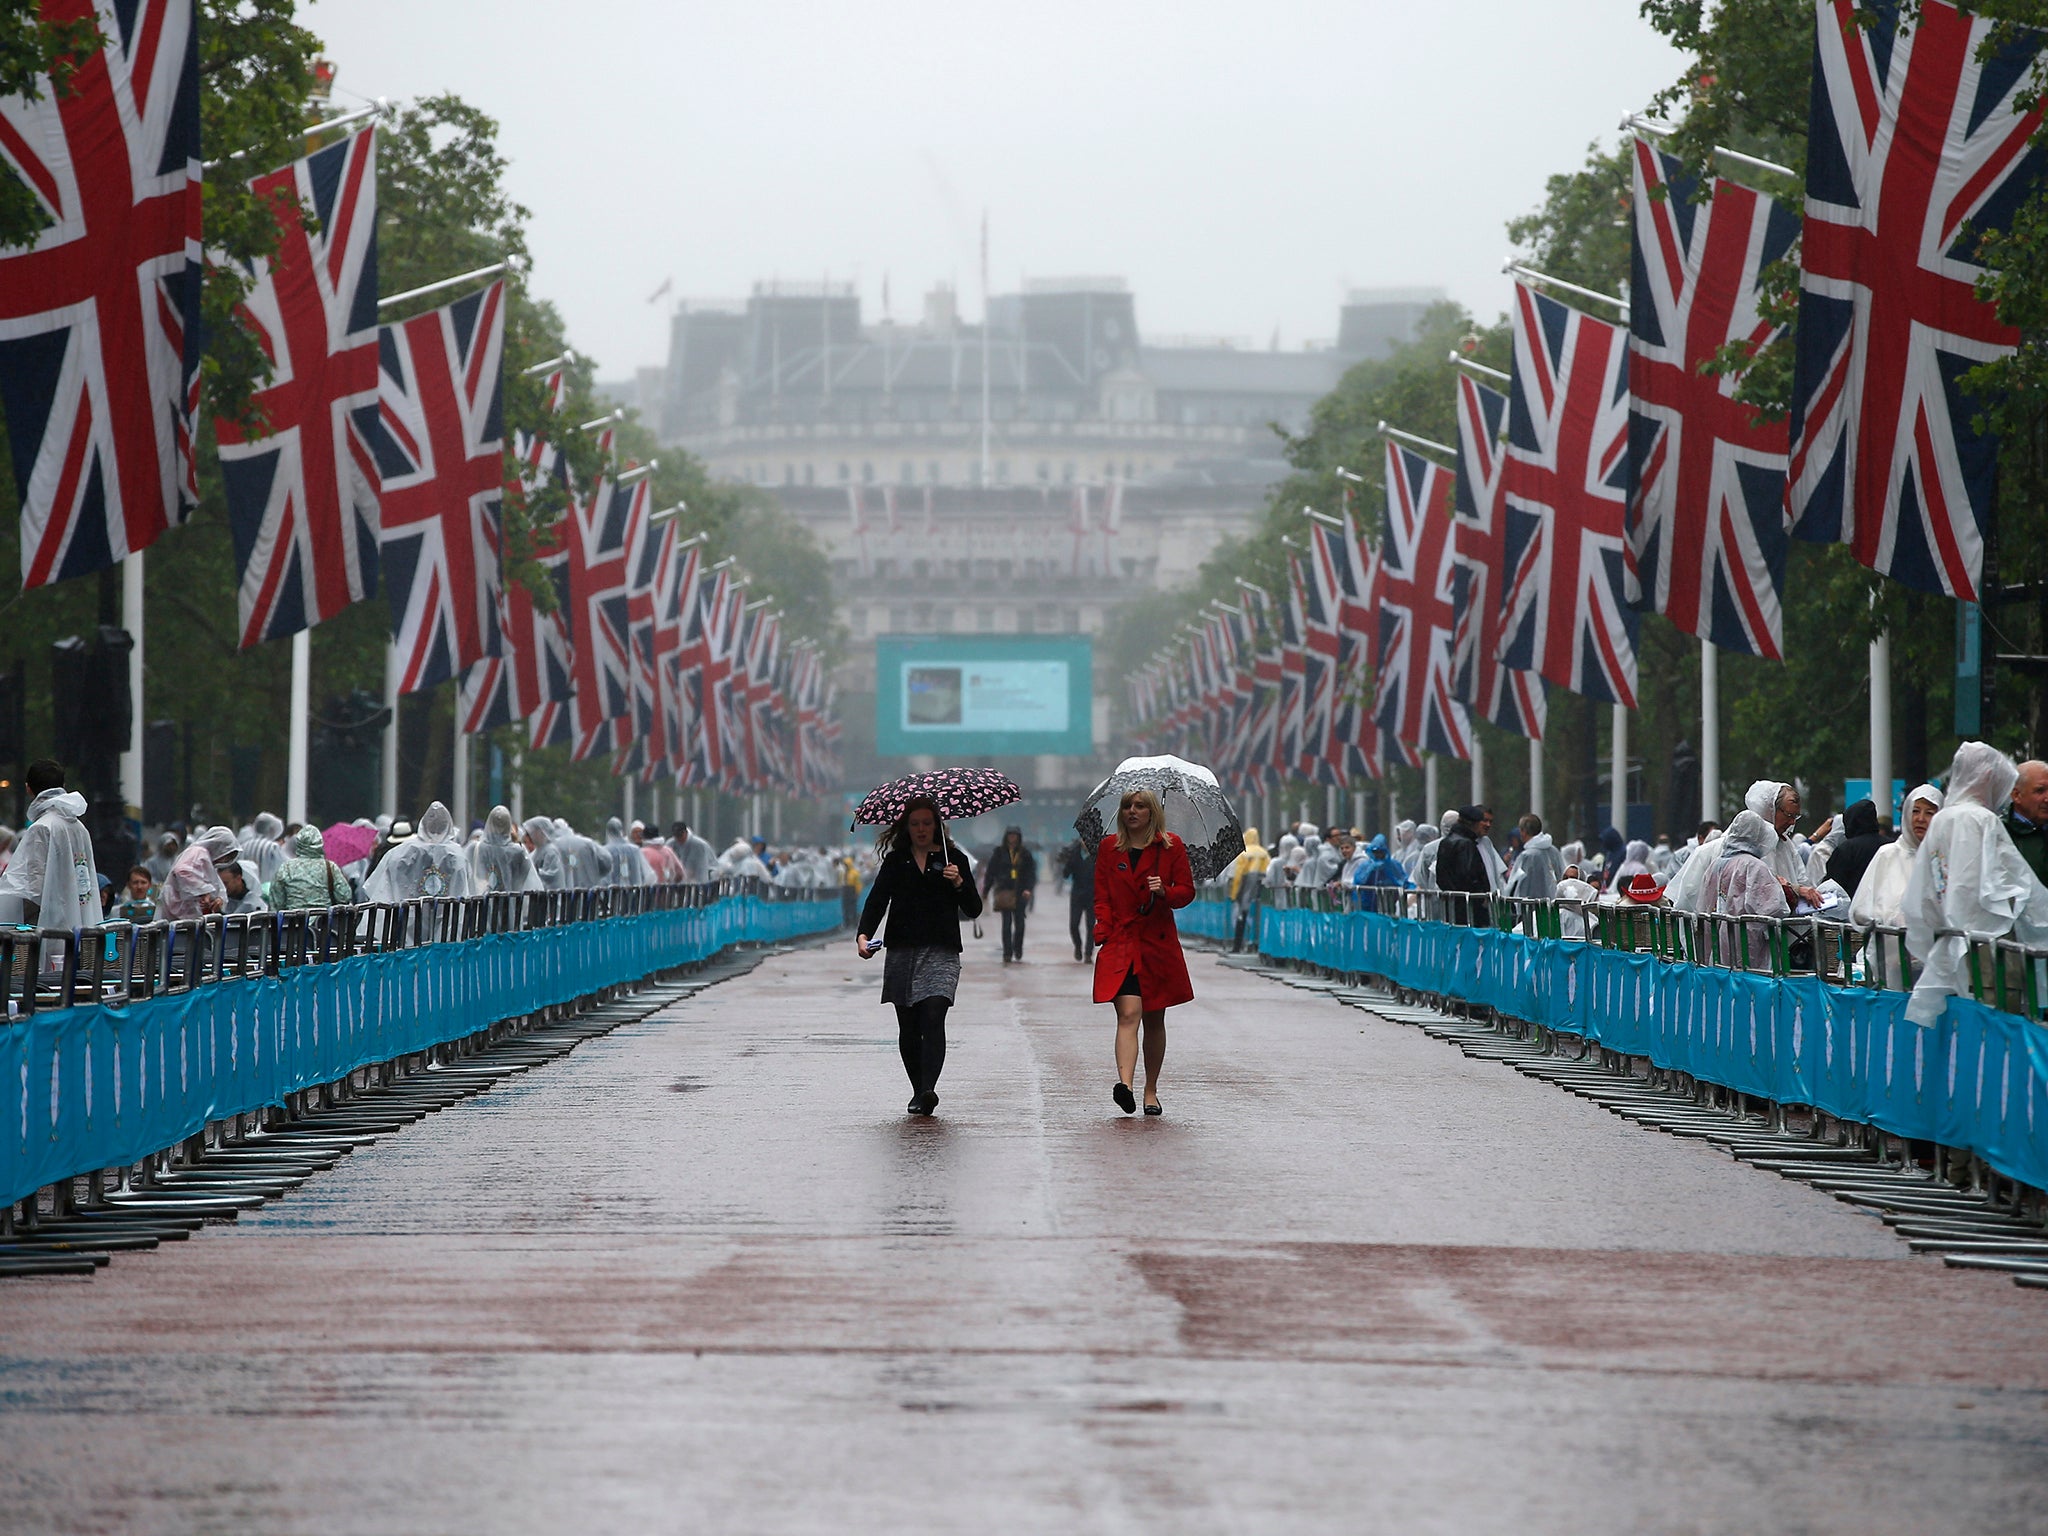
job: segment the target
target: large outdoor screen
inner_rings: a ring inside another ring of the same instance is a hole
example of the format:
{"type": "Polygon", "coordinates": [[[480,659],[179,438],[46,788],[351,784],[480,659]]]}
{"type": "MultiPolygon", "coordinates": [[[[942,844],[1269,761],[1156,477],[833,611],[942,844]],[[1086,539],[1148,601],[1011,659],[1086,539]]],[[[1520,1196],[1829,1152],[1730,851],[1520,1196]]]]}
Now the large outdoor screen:
{"type": "Polygon", "coordinates": [[[1090,755],[1092,751],[1092,647],[1085,637],[881,636],[877,641],[877,750],[884,755],[1090,755]]]}

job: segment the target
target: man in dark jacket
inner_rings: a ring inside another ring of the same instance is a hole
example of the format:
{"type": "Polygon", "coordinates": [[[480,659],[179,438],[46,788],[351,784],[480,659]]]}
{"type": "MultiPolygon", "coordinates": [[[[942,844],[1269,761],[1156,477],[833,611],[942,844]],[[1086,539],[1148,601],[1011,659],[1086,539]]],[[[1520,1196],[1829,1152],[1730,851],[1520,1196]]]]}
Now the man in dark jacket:
{"type": "Polygon", "coordinates": [[[1085,962],[1093,959],[1093,920],[1095,850],[1079,838],[1061,850],[1059,870],[1069,881],[1069,927],[1076,960],[1085,962]]]}
{"type": "Polygon", "coordinates": [[[2016,847],[2037,878],[2048,884],[2048,763],[2036,760],[2020,763],[2009,809],[2002,820],[2016,847]]]}
{"type": "Polygon", "coordinates": [[[1022,829],[1014,826],[1006,831],[1003,841],[991,854],[983,868],[984,894],[992,898],[990,903],[1002,917],[1003,962],[1021,961],[1026,917],[1036,882],[1035,856],[1024,845],[1022,829]]]}
{"type": "MultiPolygon", "coordinates": [[[[1475,898],[1485,898],[1491,894],[1492,887],[1485,860],[1478,846],[1480,828],[1489,814],[1485,806],[1472,805],[1459,808],[1457,822],[1442,838],[1435,868],[1438,889],[1447,892],[1463,892],[1475,898]]],[[[1490,903],[1483,899],[1473,899],[1466,908],[1472,926],[1484,926],[1490,923],[1490,903]]],[[[1445,917],[1454,919],[1459,916],[1458,906],[1450,903],[1445,917]]]]}
{"type": "Polygon", "coordinates": [[[1826,877],[1838,884],[1853,898],[1870,863],[1882,847],[1892,839],[1881,829],[1874,802],[1867,797],[1852,804],[1843,811],[1844,838],[1829,857],[1826,867],[1826,877]]]}

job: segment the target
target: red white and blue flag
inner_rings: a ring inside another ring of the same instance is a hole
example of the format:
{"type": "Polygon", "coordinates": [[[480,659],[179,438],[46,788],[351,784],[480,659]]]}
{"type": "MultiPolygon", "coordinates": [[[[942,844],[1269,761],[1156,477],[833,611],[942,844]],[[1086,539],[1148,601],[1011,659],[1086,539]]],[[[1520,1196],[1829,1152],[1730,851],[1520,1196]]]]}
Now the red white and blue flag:
{"type": "Polygon", "coordinates": [[[0,385],[20,506],[20,553],[24,589],[107,568],[149,545],[197,504],[193,430],[197,396],[201,262],[199,80],[194,0],[139,0],[97,8],[87,0],[45,0],[40,13],[52,23],[96,19],[106,43],[83,60],[61,96],[44,76],[37,101],[21,95],[0,99],[0,155],[50,224],[28,245],[0,250],[0,385]]]}
{"type": "Polygon", "coordinates": [[[1390,440],[1386,444],[1386,508],[1375,596],[1379,619],[1378,668],[1374,714],[1381,728],[1411,746],[1463,759],[1470,756],[1471,725],[1465,707],[1452,693],[1452,651],[1455,634],[1453,473],[1390,440]]]}
{"type": "Polygon", "coordinates": [[[656,738],[649,752],[648,773],[679,777],[690,757],[692,732],[689,705],[682,672],[686,609],[692,604],[700,579],[702,545],[683,541],[672,521],[664,529],[661,558],[656,578],[653,635],[654,665],[657,689],[656,738]]]}
{"type": "Polygon", "coordinates": [[[1781,332],[1759,315],[1761,273],[1793,250],[1801,228],[1797,216],[1765,195],[1717,177],[1708,201],[1698,201],[1699,185],[1675,161],[1639,138],[1634,143],[1633,252],[1628,376],[1630,407],[1627,597],[1636,607],[1665,614],[1677,628],[1726,649],[1778,660],[1782,655],[1782,596],[1786,547],[1784,489],[1789,433],[1784,421],[1759,420],[1756,408],[1734,398],[1738,377],[1706,367],[1733,345],[1764,346],[1781,332]]]}
{"type": "Polygon", "coordinates": [[[1960,382],[1969,369],[2012,352],[2020,338],[1975,291],[1981,237],[2008,228],[2015,211],[2039,180],[2043,150],[2029,142],[2042,125],[2040,106],[2021,111],[2044,34],[2020,30],[1988,59],[1979,56],[1994,23],[1968,17],[1943,0],[1923,0],[1910,20],[1897,0],[1819,0],[1817,14],[1791,436],[1789,509],[1799,537],[1849,544],[1862,564],[1920,590],[1975,600],[1993,499],[1997,442],[1972,420],[1981,408],[1960,382]]]}
{"type": "MultiPolygon", "coordinates": [[[[558,519],[550,528],[536,531],[533,555],[554,593],[554,608],[543,610],[524,581],[503,581],[498,599],[502,654],[476,663],[463,676],[459,705],[463,729],[472,734],[512,724],[535,714],[547,703],[566,703],[573,691],[573,655],[564,618],[570,602],[565,519],[558,519]]],[[[515,433],[512,476],[507,479],[506,495],[531,499],[550,481],[567,493],[566,467],[555,446],[537,436],[515,433]]]]}
{"type": "Polygon", "coordinates": [[[723,568],[703,572],[687,598],[677,670],[692,735],[679,782],[688,785],[720,785],[725,779],[725,740],[720,727],[717,697],[729,672],[729,659],[721,650],[732,588],[729,572],[723,568]]]}
{"type": "Polygon", "coordinates": [[[1455,524],[1453,695],[1496,726],[1540,741],[1546,721],[1546,695],[1539,675],[1506,667],[1500,661],[1505,616],[1501,598],[1504,582],[1506,520],[1503,488],[1504,444],[1509,397],[1461,373],[1458,380],[1458,469],[1453,506],[1455,524]]]}
{"type": "Polygon", "coordinates": [[[252,399],[260,424],[250,431],[226,417],[215,420],[225,497],[237,565],[240,644],[245,647],[307,629],[374,593],[378,567],[379,336],[377,318],[375,129],[366,128],[251,183],[252,191],[277,211],[279,241],[276,258],[257,262],[238,320],[256,339],[270,364],[269,380],[252,399]]]}
{"type": "Polygon", "coordinates": [[[502,380],[505,286],[501,281],[452,304],[380,329],[380,563],[392,614],[398,692],[411,693],[455,676],[485,657],[499,654],[500,522],[505,470],[502,380]]]}
{"type": "Polygon", "coordinates": [[[575,663],[573,703],[573,755],[577,760],[613,751],[617,744],[610,723],[631,717],[632,677],[628,557],[637,539],[636,522],[643,522],[650,509],[651,491],[645,476],[625,487],[610,478],[601,479],[591,495],[576,502],[570,513],[570,568],[572,641],[575,663]]]}
{"type": "Polygon", "coordinates": [[[1637,613],[1625,600],[1624,523],[1626,504],[1628,393],[1626,332],[1581,314],[1518,283],[1512,320],[1514,348],[1507,458],[1502,470],[1505,518],[1502,662],[1599,701],[1635,705],[1637,613]]]}

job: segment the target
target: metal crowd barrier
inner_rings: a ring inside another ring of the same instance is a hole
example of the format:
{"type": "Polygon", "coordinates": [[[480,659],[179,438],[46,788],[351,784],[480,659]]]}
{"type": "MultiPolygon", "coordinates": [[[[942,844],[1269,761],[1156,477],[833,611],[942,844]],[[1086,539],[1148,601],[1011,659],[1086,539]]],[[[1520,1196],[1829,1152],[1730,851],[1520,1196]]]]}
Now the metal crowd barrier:
{"type": "Polygon", "coordinates": [[[241,978],[278,975],[289,969],[495,934],[523,932],[652,912],[686,910],[744,894],[773,902],[814,898],[816,893],[750,878],[693,885],[665,884],[482,895],[455,899],[424,898],[397,905],[366,904],[158,921],[144,926],[117,920],[91,930],[0,928],[0,998],[10,1021],[44,1010],[96,1003],[120,1005],[241,978]]]}
{"type": "MultiPolygon", "coordinates": [[[[1863,927],[1813,917],[1744,917],[1679,911],[1664,907],[1378,887],[1275,887],[1261,892],[1261,907],[1325,912],[1370,911],[1390,918],[1496,928],[1531,938],[1586,942],[1605,949],[1650,954],[1664,961],[1785,978],[1815,975],[1832,985],[1910,992],[1917,974],[1901,927],[1863,927]]],[[[1970,995],[1987,1007],[2048,1023],[2048,951],[2001,939],[1968,941],[1970,995]]],[[[1229,903],[1220,890],[1204,889],[1198,899],[1229,903]]],[[[1938,937],[1961,936],[1945,930],[1938,937]]]]}

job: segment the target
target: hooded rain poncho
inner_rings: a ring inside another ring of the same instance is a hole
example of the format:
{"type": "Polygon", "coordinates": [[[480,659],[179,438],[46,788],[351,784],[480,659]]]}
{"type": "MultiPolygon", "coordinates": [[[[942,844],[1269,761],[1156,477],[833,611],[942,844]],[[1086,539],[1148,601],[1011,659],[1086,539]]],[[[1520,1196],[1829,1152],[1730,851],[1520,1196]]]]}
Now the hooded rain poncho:
{"type": "Polygon", "coordinates": [[[391,849],[372,872],[364,888],[365,901],[393,905],[417,899],[457,899],[473,894],[466,850],[459,844],[450,812],[436,800],[421,817],[415,835],[391,849]]]}
{"type": "Polygon", "coordinates": [[[556,845],[554,825],[548,818],[535,816],[521,824],[521,830],[532,845],[530,854],[533,872],[542,890],[559,890],[567,888],[567,873],[560,848],[556,845]]]}
{"type": "Polygon", "coordinates": [[[639,848],[628,837],[621,818],[613,817],[607,821],[604,849],[612,858],[611,883],[620,886],[642,886],[654,883],[654,879],[639,848]]]}
{"type": "Polygon", "coordinates": [[[170,920],[194,919],[205,914],[205,900],[211,896],[224,907],[229,897],[219,874],[219,866],[239,858],[239,842],[231,828],[216,825],[199,833],[175,861],[161,888],[163,915],[170,920]]]}
{"type": "Polygon", "coordinates": [[[543,890],[544,886],[535,869],[535,861],[514,835],[514,825],[510,810],[503,806],[495,806],[488,815],[480,837],[468,850],[473,885],[478,893],[512,892],[517,893],[543,890]]]}
{"type": "Polygon", "coordinates": [[[29,825],[21,834],[0,877],[0,921],[15,923],[34,922],[43,929],[75,929],[98,926],[103,922],[96,866],[90,838],[80,820],[88,807],[84,796],[60,787],[40,792],[29,805],[29,825]]]}
{"type": "Polygon", "coordinates": [[[1908,1019],[1927,1027],[1939,1023],[1950,995],[1969,991],[1968,941],[2010,937],[2027,946],[2048,944],[2048,893],[2011,840],[1999,816],[2018,778],[2013,760],[1983,742],[1968,741],[1958,748],[1949,776],[1946,803],[1933,820],[1913,863],[1902,904],[1907,948],[1923,967],[1905,1010],[1908,1019]]]}
{"type": "MultiPolygon", "coordinates": [[[[1719,915],[1739,917],[1781,917],[1789,914],[1789,903],[1768,858],[1779,839],[1769,819],[1747,809],[1735,816],[1713,851],[1709,873],[1703,891],[1706,911],[1719,915]]],[[[1727,930],[1720,935],[1721,962],[1729,965],[1745,964],[1752,969],[1769,969],[1768,929],[1758,923],[1746,925],[1746,947],[1738,951],[1736,933],[1727,930]]]]}
{"type": "Polygon", "coordinates": [[[1912,813],[1915,802],[1924,802],[1938,812],[1944,803],[1944,792],[1931,784],[1921,784],[1906,795],[1899,837],[1879,848],[1862,871],[1854,891],[1849,920],[1858,927],[1903,928],[1903,904],[1905,892],[1920,842],[1913,832],[1912,813]]]}
{"type": "Polygon", "coordinates": [[[303,826],[292,840],[292,853],[266,885],[271,904],[278,911],[320,909],[349,904],[353,899],[353,887],[341,868],[326,857],[324,835],[317,826],[303,826]]]}
{"type": "Polygon", "coordinates": [[[1506,886],[1506,893],[1511,896],[1529,899],[1551,899],[1557,895],[1558,885],[1564,879],[1565,861],[1548,832],[1538,832],[1529,838],[1518,855],[1506,886]]]}

